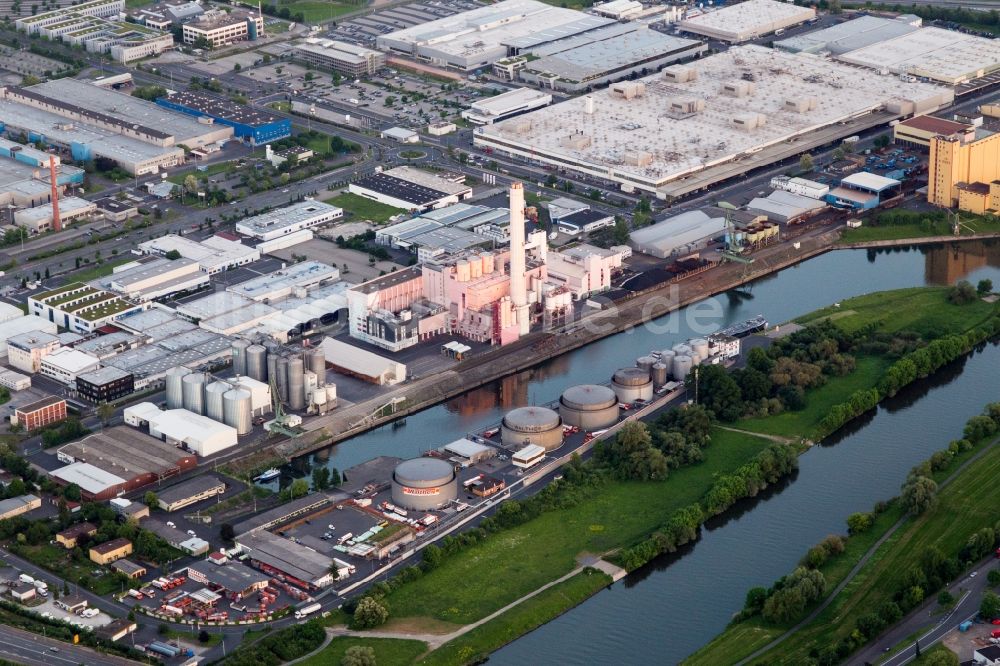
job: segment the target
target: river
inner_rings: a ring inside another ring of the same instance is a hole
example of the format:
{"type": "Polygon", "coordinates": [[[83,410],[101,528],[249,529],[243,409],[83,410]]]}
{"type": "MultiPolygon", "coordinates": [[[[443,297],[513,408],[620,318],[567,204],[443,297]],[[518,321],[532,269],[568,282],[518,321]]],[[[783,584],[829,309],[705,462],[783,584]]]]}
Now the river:
{"type": "MultiPolygon", "coordinates": [[[[561,617],[492,655],[491,664],[675,663],[717,634],[740,607],[747,588],[769,584],[792,569],[805,550],[829,533],[843,532],[846,516],[896,494],[909,469],[958,435],[966,419],[981,410],[986,401],[1000,399],[994,376],[1000,364],[1000,347],[988,346],[966,359],[952,364],[930,380],[911,386],[879,409],[803,455],[797,477],[705,526],[700,540],[680,554],[657,561],[561,617]]],[[[401,427],[385,426],[293,462],[281,479],[282,485],[319,463],[343,469],[378,455],[409,457],[495,423],[509,408],[554,400],[568,385],[607,380],[613,371],[653,349],[663,349],[705,330],[691,331],[688,307],[656,321],[658,331],[643,326],[608,338],[409,417],[401,427]]],[[[874,252],[862,250],[834,251],[754,282],[749,292],[717,296],[700,306],[702,311],[715,310],[719,327],[762,314],[775,324],[851,296],[889,289],[988,278],[1000,285],[1000,244],[969,243],[965,244],[874,252]]]]}

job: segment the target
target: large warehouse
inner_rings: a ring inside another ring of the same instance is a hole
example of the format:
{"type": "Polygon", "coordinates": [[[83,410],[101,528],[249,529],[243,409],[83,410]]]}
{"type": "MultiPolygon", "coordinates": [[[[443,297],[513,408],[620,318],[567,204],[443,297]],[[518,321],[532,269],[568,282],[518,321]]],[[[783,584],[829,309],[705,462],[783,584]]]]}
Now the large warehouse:
{"type": "Polygon", "coordinates": [[[773,47],[795,53],[807,53],[817,55],[827,53],[839,55],[919,30],[923,20],[913,15],[904,15],[893,18],[870,16],[863,16],[828,27],[801,34],[775,42],[773,47]]]}
{"type": "Polygon", "coordinates": [[[182,446],[201,457],[212,455],[237,444],[237,429],[198,414],[182,409],[170,409],[162,411],[154,403],[144,402],[125,408],[124,419],[127,424],[137,427],[148,427],[150,435],[163,440],[171,445],[182,446]]]}
{"type": "Polygon", "coordinates": [[[801,7],[789,2],[780,2],[776,0],[746,0],[746,1],[705,12],[699,15],[677,22],[676,27],[683,31],[727,42],[738,43],[749,41],[784,29],[802,24],[816,17],[816,9],[809,7],[801,7]]]}
{"type": "Polygon", "coordinates": [[[619,183],[623,190],[652,192],[663,198],[701,190],[713,184],[894,119],[933,111],[953,102],[953,91],[934,85],[881,76],[876,72],[754,45],[736,47],[687,65],[671,66],[654,75],[540,109],[515,118],[475,129],[474,145],[619,183]]]}
{"type": "Polygon", "coordinates": [[[296,585],[309,590],[317,590],[330,585],[334,582],[335,575],[330,570],[333,560],[327,556],[305,546],[262,530],[238,536],[237,545],[248,551],[251,564],[268,575],[279,575],[296,585]]]}
{"type": "Polygon", "coordinates": [[[203,118],[233,129],[236,137],[254,145],[260,145],[291,136],[291,121],[226,99],[199,92],[176,92],[168,97],[156,99],[156,103],[164,107],[198,118],[203,118]]]}
{"type": "Polygon", "coordinates": [[[495,122],[539,108],[549,105],[552,101],[551,94],[527,88],[517,88],[495,96],[473,102],[468,109],[461,112],[461,116],[472,123],[478,125],[491,124],[495,122]]]}
{"type": "Polygon", "coordinates": [[[333,221],[343,217],[343,209],[319,201],[307,200],[245,219],[237,223],[235,232],[263,241],[267,241],[333,221]]]}
{"type": "Polygon", "coordinates": [[[457,476],[452,463],[436,458],[424,457],[404,461],[395,468],[392,478],[392,499],[395,504],[414,510],[429,510],[443,508],[457,498],[458,486],[457,476]]]}
{"type": "Polygon", "coordinates": [[[401,166],[382,172],[377,172],[350,183],[349,192],[400,209],[424,211],[443,207],[469,198],[472,194],[472,188],[464,184],[464,176],[453,179],[411,167],[401,166]]]}

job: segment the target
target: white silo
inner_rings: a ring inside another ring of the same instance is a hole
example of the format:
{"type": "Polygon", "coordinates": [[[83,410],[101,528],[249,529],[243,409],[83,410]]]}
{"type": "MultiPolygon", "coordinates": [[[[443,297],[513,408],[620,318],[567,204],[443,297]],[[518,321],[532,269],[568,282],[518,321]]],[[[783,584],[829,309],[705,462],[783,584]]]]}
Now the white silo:
{"type": "Polygon", "coordinates": [[[182,383],[183,377],[191,373],[191,370],[185,367],[177,366],[167,370],[165,382],[166,384],[166,400],[168,409],[179,409],[183,407],[183,388],[182,383]]]}
{"type": "Polygon", "coordinates": [[[290,409],[295,410],[301,410],[305,408],[305,392],[304,369],[304,362],[301,355],[295,355],[288,359],[287,371],[288,397],[288,404],[290,409]]]}
{"type": "Polygon", "coordinates": [[[229,383],[219,380],[208,384],[205,388],[205,415],[211,419],[221,423],[224,419],[223,395],[232,388],[229,383]]]}
{"type": "Polygon", "coordinates": [[[246,375],[259,381],[267,381],[267,349],[263,345],[255,344],[248,347],[246,356],[247,360],[246,365],[246,375]]]}
{"type": "Polygon", "coordinates": [[[224,424],[236,428],[238,436],[248,434],[252,428],[252,397],[249,391],[242,389],[233,389],[226,392],[223,397],[224,415],[224,424]]]}
{"type": "Polygon", "coordinates": [[[237,375],[243,375],[247,374],[247,350],[251,344],[248,340],[242,339],[237,339],[232,342],[231,348],[233,372],[237,375]]]}
{"type": "Polygon", "coordinates": [[[200,415],[204,415],[205,411],[204,403],[206,378],[204,373],[197,372],[193,372],[182,377],[183,408],[189,411],[200,415]]]}

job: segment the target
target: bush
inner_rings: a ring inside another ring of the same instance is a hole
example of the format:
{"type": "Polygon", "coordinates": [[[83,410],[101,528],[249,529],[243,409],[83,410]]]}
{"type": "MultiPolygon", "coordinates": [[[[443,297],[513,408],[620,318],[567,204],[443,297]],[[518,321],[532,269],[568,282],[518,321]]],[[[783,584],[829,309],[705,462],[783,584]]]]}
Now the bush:
{"type": "Polygon", "coordinates": [[[384,603],[369,596],[360,599],[354,611],[353,618],[350,626],[354,629],[367,629],[382,625],[389,619],[389,612],[384,603]]]}
{"type": "Polygon", "coordinates": [[[967,280],[961,280],[953,286],[949,288],[947,296],[949,302],[958,305],[963,305],[975,301],[978,296],[975,288],[967,280]]]}

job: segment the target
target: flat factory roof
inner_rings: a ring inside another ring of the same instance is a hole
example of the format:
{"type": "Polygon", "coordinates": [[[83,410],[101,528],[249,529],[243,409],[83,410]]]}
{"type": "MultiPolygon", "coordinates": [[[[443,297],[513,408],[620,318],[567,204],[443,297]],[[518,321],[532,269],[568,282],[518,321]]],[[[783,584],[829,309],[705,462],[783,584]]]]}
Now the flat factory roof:
{"type": "Polygon", "coordinates": [[[68,484],[74,484],[78,486],[85,492],[95,495],[115,486],[125,484],[126,480],[114,474],[105,471],[91,464],[83,462],[75,462],[50,472],[50,475],[63,481],[68,484]]]}
{"type": "Polygon", "coordinates": [[[307,222],[315,218],[343,210],[336,206],[313,200],[306,200],[282,208],[278,208],[262,214],[240,220],[238,225],[249,228],[252,233],[262,234],[307,222]]]}
{"type": "Polygon", "coordinates": [[[437,201],[449,195],[445,192],[420,185],[411,182],[385,173],[374,173],[368,176],[352,182],[358,187],[380,193],[385,195],[408,203],[414,206],[425,206],[437,201]]]}
{"type": "Polygon", "coordinates": [[[239,537],[239,543],[249,549],[251,558],[262,562],[305,582],[311,582],[328,576],[330,572],[331,558],[312,549],[265,531],[260,531],[239,537]]]}
{"type": "Polygon", "coordinates": [[[744,41],[771,33],[778,29],[805,22],[816,16],[816,10],[776,0],[746,0],[747,1],[729,5],[678,22],[676,26],[682,30],[730,41],[744,41]]]}
{"type": "Polygon", "coordinates": [[[230,286],[226,289],[232,294],[250,299],[255,302],[262,300],[272,294],[302,286],[310,286],[324,281],[335,280],[339,278],[339,269],[316,261],[309,260],[298,263],[281,270],[230,286]]]}
{"type": "Polygon", "coordinates": [[[817,53],[828,52],[834,54],[839,54],[865,47],[917,30],[919,26],[905,20],[872,16],[862,16],[852,20],[778,41],[774,43],[775,48],[795,52],[817,53]]]}
{"type": "Polygon", "coordinates": [[[329,504],[330,500],[327,496],[319,493],[311,493],[299,498],[285,503],[235,524],[234,528],[236,535],[243,535],[254,530],[270,528],[295,516],[329,504]]]}
{"type": "Polygon", "coordinates": [[[269,577],[249,567],[239,563],[229,563],[218,565],[206,560],[200,560],[189,565],[187,569],[195,571],[210,582],[220,585],[225,589],[232,592],[242,592],[252,587],[269,581],[269,577]]]}
{"type": "Polygon", "coordinates": [[[254,127],[280,121],[280,118],[269,113],[219,97],[199,92],[184,91],[182,92],[175,92],[166,99],[170,102],[197,111],[216,118],[220,118],[254,127]]]}
{"type": "Polygon", "coordinates": [[[551,103],[552,98],[551,94],[530,88],[518,88],[495,96],[473,102],[470,106],[471,110],[484,116],[497,116],[516,111],[523,108],[551,103]]]}
{"type": "Polygon", "coordinates": [[[901,185],[900,181],[869,172],[857,172],[846,177],[841,181],[841,185],[856,187],[877,192],[896,186],[901,185]]]}
{"type": "Polygon", "coordinates": [[[59,454],[64,457],[70,457],[79,462],[86,462],[107,472],[125,478],[130,478],[148,473],[160,476],[176,471],[183,460],[193,456],[172,445],[130,427],[116,426],[63,446],[59,450],[59,454]]]}
{"type": "Polygon", "coordinates": [[[390,176],[401,179],[414,184],[452,195],[462,194],[471,191],[470,187],[464,183],[464,176],[458,181],[448,179],[431,172],[408,166],[399,166],[384,172],[390,176]]]}
{"type": "Polygon", "coordinates": [[[116,380],[128,377],[131,373],[113,366],[106,366],[93,371],[78,375],[77,380],[78,382],[82,380],[98,386],[104,385],[116,380]]]}
{"type": "Polygon", "coordinates": [[[225,483],[216,477],[209,475],[200,475],[181,483],[159,491],[157,493],[158,498],[167,504],[188,499],[189,498],[221,487],[225,488],[225,483]]]}

